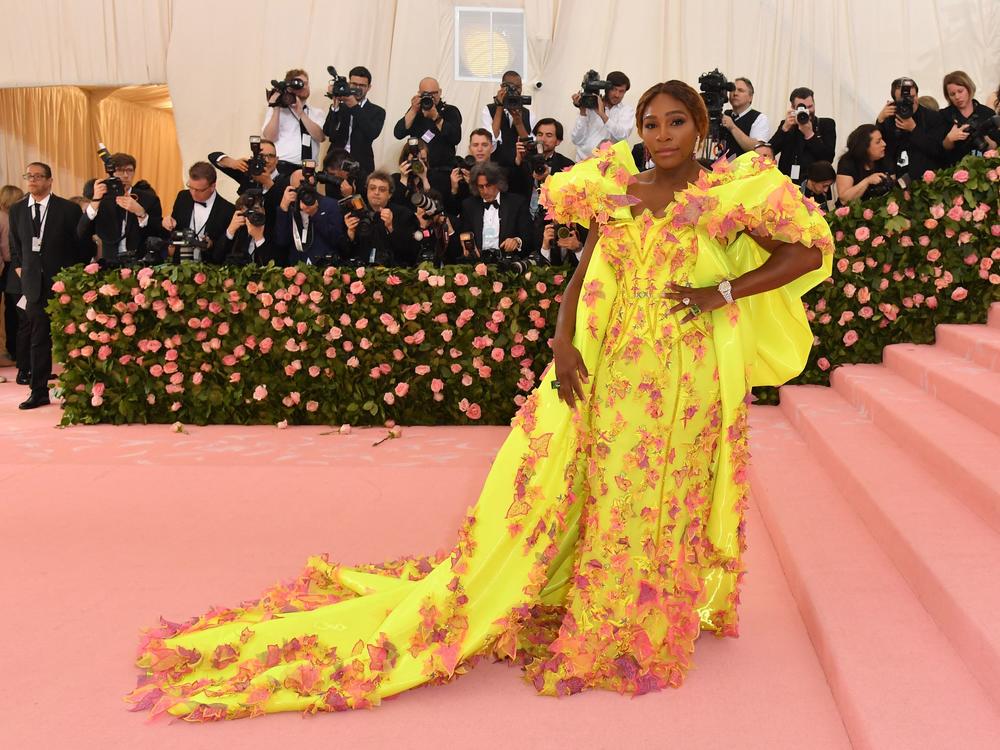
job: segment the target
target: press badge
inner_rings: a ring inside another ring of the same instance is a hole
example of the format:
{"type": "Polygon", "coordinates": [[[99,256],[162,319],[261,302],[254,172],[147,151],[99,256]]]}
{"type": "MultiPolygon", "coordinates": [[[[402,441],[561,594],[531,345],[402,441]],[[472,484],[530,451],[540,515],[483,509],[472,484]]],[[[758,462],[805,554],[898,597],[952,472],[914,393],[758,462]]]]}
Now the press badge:
{"type": "Polygon", "coordinates": [[[422,136],[422,140],[426,143],[430,143],[434,139],[436,134],[429,128],[422,136]]]}
{"type": "Polygon", "coordinates": [[[32,237],[32,252],[39,253],[41,252],[41,237],[32,237]]]}
{"type": "Polygon", "coordinates": [[[301,146],[311,146],[312,142],[312,137],[310,133],[306,132],[301,134],[301,146]]]}
{"type": "Polygon", "coordinates": [[[800,171],[800,164],[793,164],[790,171],[790,178],[792,181],[796,181],[799,179],[800,171]]]}

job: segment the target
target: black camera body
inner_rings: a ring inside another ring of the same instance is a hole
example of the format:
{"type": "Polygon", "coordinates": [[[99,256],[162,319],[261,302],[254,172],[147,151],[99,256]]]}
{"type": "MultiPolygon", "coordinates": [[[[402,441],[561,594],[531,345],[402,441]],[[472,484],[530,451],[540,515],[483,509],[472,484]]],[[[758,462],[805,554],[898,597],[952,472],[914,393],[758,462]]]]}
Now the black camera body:
{"type": "Polygon", "coordinates": [[[319,194],[317,188],[318,181],[315,166],[315,161],[311,160],[303,160],[301,169],[302,175],[302,180],[297,188],[293,188],[296,194],[299,207],[310,207],[316,204],[319,199],[319,194]]]}
{"type": "Polygon", "coordinates": [[[265,225],[266,221],[263,192],[261,188],[252,188],[244,192],[241,196],[244,203],[244,207],[242,212],[248,224],[257,227],[261,227],[265,225]]]}
{"type": "Polygon", "coordinates": [[[502,107],[507,110],[516,110],[531,104],[533,98],[529,95],[523,95],[518,87],[511,83],[505,82],[503,86],[505,93],[502,107]]]}
{"type": "Polygon", "coordinates": [[[265,173],[266,169],[266,163],[264,158],[261,154],[261,136],[251,135],[249,141],[251,156],[247,161],[248,172],[250,176],[259,176],[265,173]]]}
{"type": "Polygon", "coordinates": [[[436,105],[440,113],[445,103],[442,101],[435,105],[434,99],[431,95],[423,94],[419,100],[419,107],[422,112],[426,113],[435,108],[436,105]]]}
{"type": "Polygon", "coordinates": [[[207,239],[201,239],[193,229],[186,228],[182,229],[176,229],[171,232],[167,251],[169,259],[175,264],[186,262],[202,262],[203,251],[209,250],[210,244],[207,239]]]}
{"type": "Polygon", "coordinates": [[[476,162],[474,156],[468,155],[463,157],[459,156],[455,156],[454,167],[461,170],[471,170],[476,162]]]}
{"type": "Polygon", "coordinates": [[[267,93],[270,107],[278,107],[287,108],[291,106],[296,96],[296,92],[300,91],[305,88],[306,84],[303,79],[296,77],[289,80],[271,80],[271,88],[267,93]],[[282,94],[273,102],[270,102],[271,97],[276,93],[282,94]]]}
{"type": "Polygon", "coordinates": [[[735,84],[731,82],[717,68],[698,77],[700,93],[708,111],[710,122],[720,123],[724,108],[728,102],[728,94],[735,90],[735,84]]]}
{"type": "Polygon", "coordinates": [[[533,175],[543,175],[547,168],[547,164],[543,144],[537,141],[534,136],[523,136],[518,138],[518,142],[524,144],[525,154],[525,163],[533,175]]]}
{"type": "Polygon", "coordinates": [[[409,166],[410,174],[409,181],[413,190],[419,182],[419,178],[425,171],[425,165],[420,159],[419,139],[412,137],[407,139],[405,161],[409,166]]]}
{"type": "Polygon", "coordinates": [[[806,106],[800,104],[795,111],[796,122],[801,126],[810,122],[811,116],[806,106]]]}
{"type": "Polygon", "coordinates": [[[371,240],[376,221],[380,221],[379,213],[369,208],[364,198],[359,194],[354,194],[338,201],[344,215],[356,217],[359,221],[355,230],[357,239],[361,241],[371,240]]]}
{"type": "Polygon", "coordinates": [[[107,189],[105,196],[112,200],[125,195],[125,190],[124,185],[120,178],[115,176],[115,168],[112,162],[110,152],[103,143],[99,143],[97,152],[102,161],[103,165],[108,176],[102,181],[106,185],[107,189]]]}
{"type": "Polygon", "coordinates": [[[900,119],[907,119],[912,118],[916,110],[915,101],[916,86],[913,80],[906,78],[902,78],[900,84],[899,98],[895,101],[896,111],[896,117],[900,119]]]}
{"type": "Polygon", "coordinates": [[[581,85],[581,95],[577,106],[588,109],[596,109],[598,105],[598,94],[605,94],[611,85],[608,81],[600,79],[600,75],[594,70],[588,70],[583,79],[581,85]]]}
{"type": "Polygon", "coordinates": [[[360,89],[351,86],[347,78],[338,74],[335,66],[327,66],[327,70],[331,78],[330,82],[331,86],[330,90],[324,94],[327,98],[339,98],[353,96],[358,99],[362,99],[362,93],[360,89]]]}
{"type": "Polygon", "coordinates": [[[973,146],[976,151],[983,152],[989,150],[989,145],[985,139],[988,135],[995,141],[1000,140],[1000,115],[994,115],[991,117],[983,119],[974,113],[966,123],[973,146]]]}

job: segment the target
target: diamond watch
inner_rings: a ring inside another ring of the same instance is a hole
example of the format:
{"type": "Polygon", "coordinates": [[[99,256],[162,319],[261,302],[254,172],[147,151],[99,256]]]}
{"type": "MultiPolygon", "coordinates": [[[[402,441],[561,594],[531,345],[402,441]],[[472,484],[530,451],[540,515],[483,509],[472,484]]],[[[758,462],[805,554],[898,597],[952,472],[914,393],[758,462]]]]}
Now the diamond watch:
{"type": "Polygon", "coordinates": [[[729,280],[724,280],[719,284],[717,288],[724,298],[727,304],[733,303],[732,288],[731,284],[729,280]]]}

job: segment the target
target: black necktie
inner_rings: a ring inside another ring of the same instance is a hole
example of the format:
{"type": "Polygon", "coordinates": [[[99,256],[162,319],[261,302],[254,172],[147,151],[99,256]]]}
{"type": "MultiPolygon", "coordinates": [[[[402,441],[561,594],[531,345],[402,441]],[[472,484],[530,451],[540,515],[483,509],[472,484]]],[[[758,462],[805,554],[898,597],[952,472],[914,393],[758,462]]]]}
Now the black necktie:
{"type": "Polygon", "coordinates": [[[32,220],[33,236],[39,237],[41,232],[41,222],[40,203],[33,203],[34,213],[32,220]]]}
{"type": "Polygon", "coordinates": [[[204,207],[207,207],[207,202],[203,201],[199,201],[195,200],[194,203],[200,205],[204,207]]]}
{"type": "Polygon", "coordinates": [[[499,205],[498,201],[494,200],[490,202],[484,202],[484,210],[485,210],[491,207],[499,209],[499,205]]]}

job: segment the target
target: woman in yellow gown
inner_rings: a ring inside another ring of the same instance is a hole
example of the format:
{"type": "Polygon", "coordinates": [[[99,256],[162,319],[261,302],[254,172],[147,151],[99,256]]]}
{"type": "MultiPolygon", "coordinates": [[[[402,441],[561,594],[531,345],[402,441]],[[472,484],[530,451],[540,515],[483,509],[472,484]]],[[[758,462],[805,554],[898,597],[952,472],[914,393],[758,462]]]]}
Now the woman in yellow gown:
{"type": "Polygon", "coordinates": [[[637,108],[637,123],[656,166],[638,176],[624,141],[549,179],[542,198],[556,221],[589,224],[592,228],[578,269],[565,292],[553,344],[555,363],[519,412],[450,554],[347,567],[315,556],[298,578],[236,608],[214,610],[183,624],[163,622],[143,635],[136,664],[145,672],[128,699],[133,708],[198,720],[236,718],[280,711],[336,711],[370,706],[412,687],[451,680],[484,655],[515,661],[542,695],[564,695],[595,687],[635,694],[681,685],[701,630],[736,637],[748,461],[747,404],[751,385],[781,383],[801,371],[813,341],[799,296],[829,275],[833,243],[823,216],[770,161],[750,153],[703,172],[692,156],[707,130],[707,112],[697,91],[672,80],[646,91],[637,108]],[[730,304],[718,285],[730,280],[730,304]]]}

